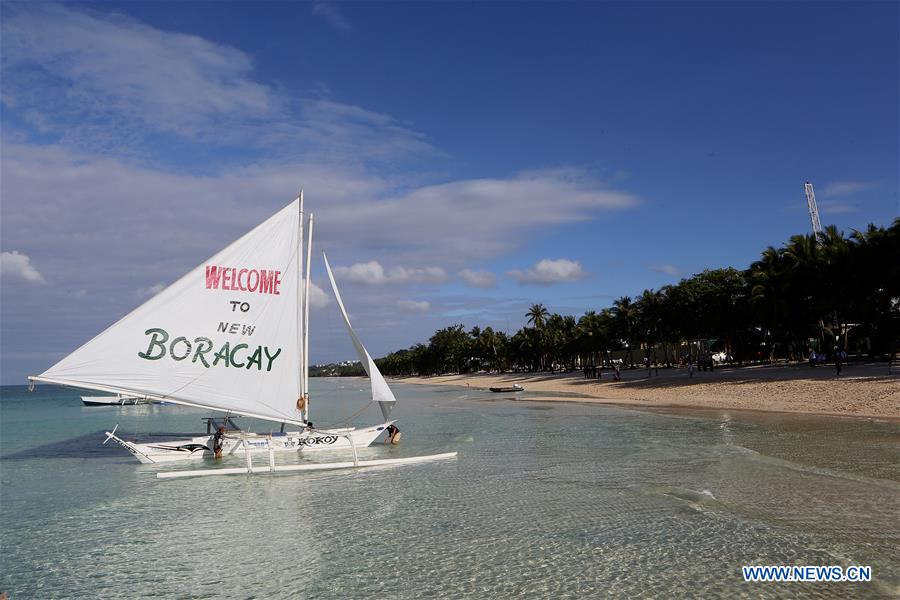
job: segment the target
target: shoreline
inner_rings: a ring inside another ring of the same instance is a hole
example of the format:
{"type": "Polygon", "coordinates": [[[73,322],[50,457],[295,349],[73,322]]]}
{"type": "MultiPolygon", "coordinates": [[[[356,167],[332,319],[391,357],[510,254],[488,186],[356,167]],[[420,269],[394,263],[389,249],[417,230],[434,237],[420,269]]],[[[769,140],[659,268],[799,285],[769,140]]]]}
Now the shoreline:
{"type": "Polygon", "coordinates": [[[395,381],[415,385],[455,386],[486,390],[490,387],[518,384],[524,387],[528,395],[517,398],[511,393],[496,394],[498,398],[540,402],[568,402],[611,405],[633,408],[731,410],[879,419],[900,421],[900,371],[889,375],[887,364],[850,364],[838,378],[832,366],[776,365],[719,368],[713,371],[695,371],[692,378],[685,368],[654,369],[648,378],[647,369],[622,370],[622,382],[613,382],[611,371],[604,371],[601,379],[585,379],[581,371],[562,373],[487,373],[396,378],[395,381]]]}

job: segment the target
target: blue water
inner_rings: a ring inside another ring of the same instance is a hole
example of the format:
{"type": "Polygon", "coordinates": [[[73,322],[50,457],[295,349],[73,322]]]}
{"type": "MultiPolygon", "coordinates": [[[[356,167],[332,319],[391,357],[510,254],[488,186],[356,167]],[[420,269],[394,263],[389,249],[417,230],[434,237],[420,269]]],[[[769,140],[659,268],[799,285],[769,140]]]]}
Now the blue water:
{"type": "MultiPolygon", "coordinates": [[[[712,411],[668,414],[564,403],[514,402],[483,391],[396,384],[396,411],[404,439],[399,447],[379,445],[366,451],[370,457],[404,456],[458,450],[455,461],[358,471],[156,480],[156,468],[139,464],[121,448],[101,445],[102,431],[118,424],[124,433],[204,432],[203,411],[174,406],[83,407],[76,392],[44,387],[30,394],[20,387],[3,387],[0,407],[0,589],[13,598],[414,598],[785,597],[848,598],[896,596],[900,590],[900,425],[891,422],[712,411]],[[744,584],[739,571],[743,564],[872,565],[873,583],[744,584]]],[[[320,425],[337,422],[367,402],[363,379],[313,380],[313,419],[320,425]]],[[[357,424],[373,423],[379,418],[375,408],[358,417],[357,424]]]]}

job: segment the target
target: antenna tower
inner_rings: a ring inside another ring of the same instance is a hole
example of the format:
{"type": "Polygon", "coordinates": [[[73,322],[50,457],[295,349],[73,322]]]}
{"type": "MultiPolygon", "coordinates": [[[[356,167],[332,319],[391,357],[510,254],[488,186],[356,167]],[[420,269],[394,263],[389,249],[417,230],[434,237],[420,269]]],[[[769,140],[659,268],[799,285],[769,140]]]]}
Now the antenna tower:
{"type": "Polygon", "coordinates": [[[822,232],[822,229],[820,221],[816,202],[812,183],[807,181],[805,184],[805,191],[813,232],[816,237],[822,232]]]}

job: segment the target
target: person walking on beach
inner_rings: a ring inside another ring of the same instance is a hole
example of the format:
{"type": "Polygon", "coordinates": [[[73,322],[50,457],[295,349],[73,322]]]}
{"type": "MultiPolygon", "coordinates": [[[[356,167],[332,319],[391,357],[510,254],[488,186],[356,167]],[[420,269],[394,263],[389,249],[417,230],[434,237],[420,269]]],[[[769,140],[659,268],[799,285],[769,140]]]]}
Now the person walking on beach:
{"type": "Polygon", "coordinates": [[[692,378],[694,373],[694,364],[691,360],[688,365],[689,378],[692,378]]]}
{"type": "Polygon", "coordinates": [[[843,355],[843,351],[839,350],[837,346],[835,346],[834,351],[834,358],[835,362],[836,376],[840,376],[842,369],[843,355]]]}
{"type": "Polygon", "coordinates": [[[614,379],[616,382],[620,382],[621,378],[620,367],[618,362],[614,363],[614,379]]]}

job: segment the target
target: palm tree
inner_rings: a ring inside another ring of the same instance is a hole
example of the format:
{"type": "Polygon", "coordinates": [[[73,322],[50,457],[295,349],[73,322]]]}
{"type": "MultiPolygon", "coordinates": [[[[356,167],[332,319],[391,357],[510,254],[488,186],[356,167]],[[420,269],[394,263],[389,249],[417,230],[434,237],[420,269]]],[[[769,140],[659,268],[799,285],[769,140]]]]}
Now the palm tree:
{"type": "Polygon", "coordinates": [[[659,340],[662,327],[662,308],[663,296],[661,292],[646,289],[635,303],[636,319],[639,330],[644,335],[645,349],[645,358],[649,369],[650,361],[650,348],[654,347],[654,363],[656,358],[655,352],[655,346],[659,340]]]}
{"type": "Polygon", "coordinates": [[[539,360],[540,370],[543,371],[545,367],[545,350],[546,344],[544,327],[550,314],[543,304],[533,304],[526,315],[528,318],[528,323],[533,325],[534,329],[531,343],[535,345],[535,349],[539,356],[539,360]]]}
{"type": "Polygon", "coordinates": [[[611,310],[620,336],[627,345],[627,357],[632,368],[634,367],[633,346],[633,336],[637,315],[636,307],[628,296],[624,296],[614,301],[613,306],[611,310]]]}
{"type": "Polygon", "coordinates": [[[746,274],[751,286],[751,305],[756,307],[759,324],[763,327],[764,338],[768,344],[770,362],[774,358],[777,347],[786,339],[790,320],[790,304],[787,297],[790,277],[783,251],[770,246],[762,253],[761,259],[753,263],[746,274]]]}
{"type": "Polygon", "coordinates": [[[816,235],[796,235],[791,237],[783,252],[790,274],[788,289],[792,311],[791,328],[791,339],[795,351],[800,350],[806,345],[805,340],[814,333],[825,349],[830,350],[830,344],[827,343],[824,319],[827,313],[828,292],[823,282],[827,276],[823,268],[822,251],[816,235]]]}
{"type": "Polygon", "coordinates": [[[526,315],[529,324],[533,324],[535,328],[542,329],[547,319],[551,315],[543,304],[533,304],[530,308],[526,315]]]}

